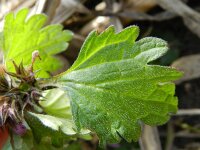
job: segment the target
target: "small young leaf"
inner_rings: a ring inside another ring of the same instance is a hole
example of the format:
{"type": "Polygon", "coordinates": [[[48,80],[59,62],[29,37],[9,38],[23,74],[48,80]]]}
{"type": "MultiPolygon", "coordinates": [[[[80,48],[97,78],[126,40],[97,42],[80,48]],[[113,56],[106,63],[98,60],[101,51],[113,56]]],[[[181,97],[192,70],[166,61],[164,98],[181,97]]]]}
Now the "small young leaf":
{"type": "Polygon", "coordinates": [[[51,138],[51,142],[55,145],[58,146],[62,144],[63,139],[69,139],[79,137],[79,135],[85,135],[86,134],[90,133],[90,131],[88,130],[83,130],[79,132],[79,134],[77,132],[75,129],[75,127],[74,122],[70,119],[60,118],[48,115],[38,114],[33,113],[31,112],[27,112],[26,115],[26,120],[28,124],[32,130],[32,132],[36,140],[36,141],[40,142],[42,138],[47,137],[51,138]]]}
{"type": "Polygon", "coordinates": [[[6,14],[3,33],[3,43],[1,42],[0,46],[3,45],[4,59],[8,71],[13,71],[13,66],[11,60],[14,60],[18,64],[22,62],[25,66],[30,65],[31,61],[31,55],[34,50],[39,50],[41,59],[43,60],[39,61],[38,59],[34,65],[34,70],[42,70],[38,74],[39,77],[47,77],[49,72],[55,71],[57,69],[61,66],[61,62],[52,56],[63,51],[67,48],[68,44],[67,42],[72,38],[72,33],[67,30],[62,31],[63,27],[60,25],[50,25],[43,28],[47,18],[45,15],[41,14],[34,15],[27,19],[28,9],[21,9],[16,15],[15,17],[13,13],[6,14]]]}
{"type": "Polygon", "coordinates": [[[178,78],[183,74],[172,68],[146,64],[163,55],[167,50],[167,43],[160,39],[151,37],[142,39],[136,42],[135,41],[138,35],[138,27],[134,26],[131,26],[116,34],[113,27],[109,27],[106,31],[100,34],[93,32],[89,35],[82,47],[81,51],[76,61],[68,71],[57,76],[55,80],[66,90],[71,102],[71,107],[74,120],[78,129],[86,128],[97,133],[103,145],[107,142],[112,143],[118,142],[121,138],[123,138],[130,142],[139,138],[141,130],[140,127],[141,121],[149,125],[157,125],[165,123],[169,118],[169,113],[175,113],[177,110],[177,98],[174,97],[175,85],[170,82],[178,78]]]}
{"type": "Polygon", "coordinates": [[[70,103],[68,95],[62,90],[58,88],[49,90],[43,92],[43,97],[40,102],[40,104],[43,108],[45,112],[49,115],[52,115],[56,117],[64,118],[68,119],[72,119],[72,117],[70,103]]]}

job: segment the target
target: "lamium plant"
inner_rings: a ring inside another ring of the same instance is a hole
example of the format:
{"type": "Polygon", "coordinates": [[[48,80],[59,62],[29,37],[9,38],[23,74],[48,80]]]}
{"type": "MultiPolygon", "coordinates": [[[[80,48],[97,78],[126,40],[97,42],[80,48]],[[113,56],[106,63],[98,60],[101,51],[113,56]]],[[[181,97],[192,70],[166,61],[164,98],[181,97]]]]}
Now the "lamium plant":
{"type": "Polygon", "coordinates": [[[168,49],[167,44],[164,40],[152,37],[147,37],[136,41],[140,29],[136,26],[129,26],[117,34],[113,26],[108,27],[104,32],[100,33],[93,31],[87,37],[80,51],[78,58],[68,70],[53,77],[50,73],[62,67],[62,63],[54,56],[67,49],[68,41],[74,36],[70,30],[63,30],[62,25],[54,25],[44,26],[47,17],[42,14],[34,15],[28,18],[28,9],[22,9],[16,14],[10,13],[5,16],[4,28],[0,35],[0,48],[3,52],[3,62],[0,67],[0,133],[9,131],[9,138],[7,143],[4,147],[4,150],[10,146],[16,149],[47,149],[51,146],[64,149],[70,145],[65,143],[67,143],[78,138],[89,139],[91,133],[98,135],[101,147],[109,143],[118,143],[122,138],[129,142],[138,140],[141,132],[141,123],[154,126],[166,123],[169,119],[171,113],[176,113],[177,109],[177,97],[174,96],[175,88],[173,81],[181,77],[182,73],[171,67],[148,64],[166,53],[168,49]]]}

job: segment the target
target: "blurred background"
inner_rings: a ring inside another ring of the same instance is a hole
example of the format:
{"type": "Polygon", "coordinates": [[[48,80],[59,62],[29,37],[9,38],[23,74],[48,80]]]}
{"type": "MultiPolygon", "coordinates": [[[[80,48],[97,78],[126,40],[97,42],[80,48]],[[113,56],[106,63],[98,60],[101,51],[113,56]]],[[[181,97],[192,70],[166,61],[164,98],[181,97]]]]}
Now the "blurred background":
{"type": "MultiPolygon", "coordinates": [[[[169,42],[169,50],[167,54],[153,63],[163,65],[169,65],[185,72],[185,74],[183,78],[176,82],[177,87],[176,94],[179,99],[179,111],[174,115],[168,123],[162,126],[156,127],[143,126],[143,135],[138,143],[128,143],[123,140],[120,144],[108,145],[107,150],[134,150],[138,149],[145,150],[200,150],[200,1],[198,0],[0,0],[0,31],[2,31],[3,23],[3,19],[6,13],[10,11],[17,11],[20,9],[26,7],[31,9],[31,14],[44,13],[49,16],[48,24],[63,24],[64,28],[74,32],[74,36],[67,50],[57,56],[63,61],[64,67],[54,74],[67,69],[74,61],[76,59],[82,44],[89,32],[95,29],[101,32],[109,26],[113,24],[118,32],[130,25],[136,25],[140,27],[140,35],[139,39],[143,37],[150,36],[159,37],[169,42]]],[[[72,143],[72,150],[78,149],[89,150],[98,149],[98,142],[97,137],[94,136],[92,140],[80,140],[76,143],[72,143]]],[[[2,60],[2,55],[0,52],[0,60],[2,60]]]]}

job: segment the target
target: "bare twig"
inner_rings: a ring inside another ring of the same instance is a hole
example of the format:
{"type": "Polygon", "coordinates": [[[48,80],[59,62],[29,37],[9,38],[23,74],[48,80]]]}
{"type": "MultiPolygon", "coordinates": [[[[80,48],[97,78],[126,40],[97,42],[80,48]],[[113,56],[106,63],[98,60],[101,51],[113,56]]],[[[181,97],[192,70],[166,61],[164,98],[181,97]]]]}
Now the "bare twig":
{"type": "Polygon", "coordinates": [[[35,7],[35,11],[34,14],[37,14],[44,13],[48,16],[48,20],[47,20],[46,24],[50,24],[50,23],[53,19],[55,15],[56,10],[60,3],[60,0],[38,0],[35,7]]]}
{"type": "Polygon", "coordinates": [[[179,138],[177,137],[181,138],[179,137],[190,138],[200,138],[200,134],[198,133],[192,133],[184,131],[179,131],[181,132],[177,132],[175,135],[175,137],[179,138]]]}
{"type": "Polygon", "coordinates": [[[71,0],[61,0],[61,4],[59,6],[57,11],[56,12],[55,16],[52,21],[51,23],[53,24],[56,23],[61,23],[65,21],[67,19],[73,14],[76,12],[78,12],[87,13],[87,14],[91,12],[83,5],[82,4],[87,0],[75,0],[77,1],[71,0]]]}
{"type": "Polygon", "coordinates": [[[180,0],[156,0],[160,6],[167,10],[176,14],[182,17],[186,26],[195,34],[199,37],[200,37],[200,14],[196,11],[189,7],[183,2],[180,0]]]}
{"type": "Polygon", "coordinates": [[[166,141],[165,150],[171,150],[173,145],[173,142],[175,137],[174,130],[172,122],[169,122],[167,126],[167,137],[166,141]]]}
{"type": "Polygon", "coordinates": [[[155,21],[159,21],[168,20],[173,18],[177,16],[175,13],[172,13],[168,11],[163,12],[155,15],[156,16],[149,15],[145,13],[141,12],[128,11],[124,10],[126,11],[121,12],[118,14],[116,15],[120,15],[118,16],[128,18],[135,20],[146,20],[155,21]]]}
{"type": "Polygon", "coordinates": [[[177,14],[167,11],[162,12],[155,15],[150,15],[146,13],[142,12],[138,12],[131,10],[132,11],[126,10],[118,12],[111,12],[97,11],[93,11],[91,15],[96,16],[105,16],[120,17],[136,20],[141,20],[156,21],[160,21],[169,20],[174,18],[178,16],[177,14]]]}
{"type": "Polygon", "coordinates": [[[159,137],[158,131],[156,127],[152,127],[147,125],[144,125],[143,128],[142,132],[142,136],[139,142],[141,150],[161,150],[161,145],[159,137]]]}
{"type": "MultiPolygon", "coordinates": [[[[200,134],[198,133],[191,133],[187,131],[180,131],[176,133],[174,133],[174,137],[177,138],[200,138],[200,134]]],[[[160,136],[162,137],[166,137],[166,135],[167,137],[166,132],[160,132],[160,136]]]]}
{"type": "MultiPolygon", "coordinates": [[[[115,17],[111,17],[110,20],[110,24],[114,25],[117,32],[120,32],[123,28],[123,26],[120,20],[117,16],[113,16],[115,17]]],[[[107,8],[106,6],[107,13],[108,12],[114,13],[114,6],[115,0],[105,0],[107,8]]]]}
{"type": "Polygon", "coordinates": [[[178,114],[174,114],[177,116],[188,115],[200,115],[200,109],[180,109],[177,113],[178,114]]]}

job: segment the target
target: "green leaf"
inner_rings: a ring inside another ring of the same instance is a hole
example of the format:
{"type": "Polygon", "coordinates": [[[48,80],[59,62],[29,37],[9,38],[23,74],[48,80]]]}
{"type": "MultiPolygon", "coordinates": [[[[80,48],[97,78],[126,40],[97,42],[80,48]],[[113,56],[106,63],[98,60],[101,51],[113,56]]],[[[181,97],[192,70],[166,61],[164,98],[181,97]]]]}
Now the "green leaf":
{"type": "MultiPolygon", "coordinates": [[[[15,150],[61,150],[66,149],[66,146],[60,147],[53,147],[50,140],[48,138],[46,139],[42,139],[44,140],[39,143],[38,143],[35,141],[33,136],[30,130],[28,130],[25,135],[21,136],[14,134],[13,133],[14,143],[15,150]]],[[[5,145],[4,144],[3,150],[13,150],[10,142],[10,138],[5,145]]],[[[67,148],[68,150],[68,145],[67,148]]]]}
{"type": "MultiPolygon", "coordinates": [[[[45,112],[46,113],[55,117],[57,117],[58,121],[61,117],[62,118],[61,120],[65,121],[65,118],[67,122],[71,122],[73,124],[73,128],[75,128],[74,122],[73,122],[71,110],[69,98],[67,94],[62,90],[58,88],[49,90],[43,92],[43,97],[40,101],[40,104],[45,112]]],[[[86,130],[84,132],[82,131],[78,136],[79,138],[87,140],[93,138],[89,135],[90,131],[86,130]]]]}
{"type": "Polygon", "coordinates": [[[68,44],[67,42],[72,38],[72,34],[70,31],[66,30],[63,31],[63,27],[60,25],[51,25],[43,27],[45,23],[47,18],[44,14],[40,14],[34,15],[29,18],[27,17],[28,13],[28,9],[21,9],[15,16],[13,13],[9,13],[5,18],[4,28],[3,33],[3,41],[0,45],[3,45],[3,49],[5,61],[4,63],[6,64],[7,70],[12,71],[14,70],[11,60],[14,60],[18,64],[23,61],[23,65],[27,66],[31,64],[32,51],[39,50],[42,60],[37,60],[33,69],[37,70],[42,69],[37,75],[40,77],[49,77],[47,72],[51,72],[57,70],[62,65],[60,61],[52,56],[59,53],[63,51],[67,48],[68,44]]]}
{"type": "Polygon", "coordinates": [[[113,25],[101,34],[100,35],[95,31],[91,32],[87,38],[83,46],[77,59],[73,65],[69,70],[69,71],[80,69],[94,65],[98,62],[98,64],[104,63],[108,61],[113,61],[118,60],[122,58],[124,53],[132,48],[134,43],[133,41],[135,41],[139,33],[139,30],[137,26],[134,26],[127,28],[122,32],[116,35],[115,32],[113,25]]]}
{"type": "Polygon", "coordinates": [[[43,97],[40,102],[40,104],[43,108],[43,109],[48,115],[52,115],[57,117],[69,119],[72,119],[72,116],[71,111],[69,98],[67,94],[62,90],[58,88],[49,90],[43,92],[43,97]]]}
{"type": "Polygon", "coordinates": [[[60,146],[63,144],[63,140],[65,139],[71,140],[72,138],[76,138],[82,135],[85,135],[89,133],[89,130],[81,130],[78,134],[75,128],[74,122],[70,119],[54,117],[54,116],[40,114],[36,114],[31,112],[27,112],[25,117],[28,124],[32,130],[33,135],[37,142],[40,142],[42,139],[43,138],[47,137],[51,139],[52,144],[56,146],[60,146]]]}
{"type": "Polygon", "coordinates": [[[3,48],[3,32],[0,32],[0,52],[3,48]]]}
{"type": "MultiPolygon", "coordinates": [[[[33,137],[30,131],[28,130],[25,135],[21,136],[17,135],[13,133],[14,144],[13,142],[13,144],[15,148],[15,150],[29,150],[34,148],[34,144],[33,137]]],[[[3,150],[13,150],[13,149],[10,142],[10,137],[5,145],[4,144],[3,150]]],[[[42,146],[41,144],[38,145],[42,146]]]]}
{"type": "Polygon", "coordinates": [[[142,39],[136,42],[135,41],[138,35],[138,27],[134,26],[130,26],[119,33],[115,33],[114,28],[110,26],[107,30],[100,34],[93,32],[89,35],[82,47],[78,58],[73,65],[68,71],[57,76],[55,78],[59,85],[65,89],[70,99],[73,118],[78,129],[86,128],[97,133],[103,145],[107,142],[112,143],[118,142],[121,138],[123,138],[130,142],[133,140],[135,141],[139,138],[141,130],[140,124],[143,122],[149,125],[159,125],[165,123],[169,118],[169,114],[177,112],[177,97],[174,97],[175,86],[171,81],[175,80],[182,76],[183,74],[172,68],[153,65],[148,65],[148,63],[160,57],[166,53],[167,49],[167,43],[160,39],[151,37],[142,39]]]}

